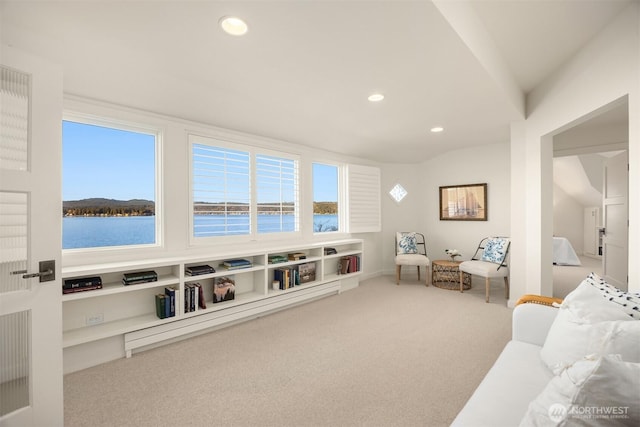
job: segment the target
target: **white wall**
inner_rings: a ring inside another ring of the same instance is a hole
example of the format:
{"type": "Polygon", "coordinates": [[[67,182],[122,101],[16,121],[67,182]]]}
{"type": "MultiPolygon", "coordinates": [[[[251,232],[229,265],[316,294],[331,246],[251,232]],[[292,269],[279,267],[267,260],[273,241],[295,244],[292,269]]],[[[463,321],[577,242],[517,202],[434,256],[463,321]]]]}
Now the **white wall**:
{"type": "Polygon", "coordinates": [[[414,231],[424,233],[428,244],[431,232],[425,229],[420,219],[424,215],[422,207],[425,195],[425,190],[422,175],[422,164],[384,164],[382,168],[382,227],[380,252],[382,258],[381,269],[384,274],[394,274],[395,268],[394,260],[395,254],[395,232],[400,231],[414,231]],[[388,193],[397,183],[403,186],[408,194],[399,204],[395,202],[388,193]]]}
{"type": "Polygon", "coordinates": [[[423,214],[420,218],[424,227],[429,233],[430,237],[428,245],[430,259],[446,259],[445,249],[454,248],[462,252],[461,260],[470,259],[481,239],[487,236],[510,236],[510,217],[509,213],[510,187],[509,144],[506,142],[449,152],[428,161],[422,165],[425,200],[423,207],[423,214]],[[487,183],[488,204],[487,209],[488,221],[448,221],[439,219],[439,186],[470,184],[487,183]]]}
{"type": "MultiPolygon", "coordinates": [[[[629,127],[629,218],[640,218],[640,122],[640,40],[639,36],[640,20],[639,4],[635,1],[626,9],[568,63],[528,96],[528,120],[512,124],[511,157],[511,220],[513,243],[510,272],[512,288],[510,305],[525,293],[552,295],[551,235],[553,226],[551,169],[552,159],[552,136],[586,119],[596,110],[616,103],[628,96],[630,122],[629,127]]],[[[629,290],[640,290],[640,267],[636,261],[640,258],[640,230],[638,222],[631,220],[629,228],[629,290]]]]}
{"type": "Polygon", "coordinates": [[[563,189],[554,184],[553,203],[553,235],[567,238],[577,254],[582,254],[584,245],[584,206],[565,192],[563,189]]]}
{"type": "Polygon", "coordinates": [[[394,270],[394,232],[399,231],[419,231],[425,234],[427,242],[427,251],[430,259],[446,259],[445,249],[455,248],[461,251],[463,255],[462,259],[470,259],[481,238],[492,235],[509,235],[510,229],[509,201],[510,197],[509,145],[507,142],[447,152],[419,165],[383,165],[383,192],[387,192],[399,181],[410,193],[399,205],[385,194],[383,198],[383,264],[385,274],[392,274],[394,270]],[[488,221],[440,221],[439,216],[439,186],[476,183],[488,183],[488,221]]]}

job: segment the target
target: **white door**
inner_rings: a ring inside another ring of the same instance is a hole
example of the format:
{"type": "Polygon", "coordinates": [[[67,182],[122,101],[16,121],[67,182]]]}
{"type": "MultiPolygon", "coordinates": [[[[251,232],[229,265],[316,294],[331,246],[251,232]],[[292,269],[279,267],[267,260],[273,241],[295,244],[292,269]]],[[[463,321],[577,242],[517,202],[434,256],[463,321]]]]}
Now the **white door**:
{"type": "Polygon", "coordinates": [[[603,274],[607,282],[623,290],[627,290],[628,283],[628,152],[626,151],[605,160],[603,191],[603,225],[604,229],[603,244],[603,274]]]}
{"type": "Polygon", "coordinates": [[[0,260],[0,426],[63,426],[62,308],[60,271],[61,253],[61,134],[62,108],[62,74],[59,68],[3,45],[0,49],[0,260]],[[41,261],[53,261],[55,279],[41,282],[39,277],[23,278],[27,273],[39,273],[41,261]]]}

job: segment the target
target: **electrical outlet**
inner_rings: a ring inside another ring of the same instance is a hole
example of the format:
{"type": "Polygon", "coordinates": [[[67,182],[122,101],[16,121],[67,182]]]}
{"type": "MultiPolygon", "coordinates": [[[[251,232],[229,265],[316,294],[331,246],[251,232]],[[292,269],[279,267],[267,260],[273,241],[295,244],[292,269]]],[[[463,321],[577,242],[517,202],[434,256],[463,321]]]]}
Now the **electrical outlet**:
{"type": "Polygon", "coordinates": [[[86,325],[94,325],[102,323],[104,321],[104,317],[103,313],[95,313],[97,314],[90,315],[86,317],[86,325]]]}

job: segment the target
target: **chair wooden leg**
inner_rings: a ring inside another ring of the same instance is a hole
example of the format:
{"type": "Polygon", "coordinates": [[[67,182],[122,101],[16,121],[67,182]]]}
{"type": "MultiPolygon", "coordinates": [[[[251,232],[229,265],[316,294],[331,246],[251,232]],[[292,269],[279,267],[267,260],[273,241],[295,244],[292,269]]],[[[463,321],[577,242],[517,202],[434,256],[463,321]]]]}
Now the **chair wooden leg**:
{"type": "Polygon", "coordinates": [[[396,265],[396,284],[399,285],[400,278],[401,274],[401,265],[396,265]]]}
{"type": "Polygon", "coordinates": [[[425,284],[428,288],[429,284],[430,268],[430,267],[428,264],[425,268],[426,268],[425,275],[425,284]]]}
{"type": "Polygon", "coordinates": [[[487,304],[489,302],[490,286],[490,278],[487,277],[485,280],[486,290],[486,300],[487,304]]]}
{"type": "Polygon", "coordinates": [[[420,281],[420,266],[417,266],[418,281],[420,281]]]}
{"type": "Polygon", "coordinates": [[[505,297],[508,301],[510,295],[509,282],[508,276],[507,278],[505,275],[504,279],[505,285],[505,297]]]}

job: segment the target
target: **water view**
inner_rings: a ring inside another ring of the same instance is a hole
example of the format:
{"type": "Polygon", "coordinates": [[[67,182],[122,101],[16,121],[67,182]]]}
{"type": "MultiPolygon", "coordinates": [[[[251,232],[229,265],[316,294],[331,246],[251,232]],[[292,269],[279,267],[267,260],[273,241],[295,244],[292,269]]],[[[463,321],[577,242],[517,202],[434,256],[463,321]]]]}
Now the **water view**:
{"type": "MultiPolygon", "coordinates": [[[[62,237],[63,249],[91,248],[97,247],[155,244],[155,216],[106,217],[92,216],[71,216],[63,218],[63,233],[62,237]]],[[[215,215],[195,215],[195,237],[203,237],[211,234],[206,231],[221,225],[224,221],[224,217],[215,215]]],[[[285,214],[282,218],[276,215],[262,215],[258,218],[259,232],[268,232],[269,223],[283,221],[283,230],[293,230],[293,217],[285,214]]],[[[314,232],[336,231],[338,227],[338,215],[314,215],[314,232]]],[[[227,226],[228,230],[234,231],[238,234],[248,233],[247,225],[236,224],[238,225],[227,226]]]]}

